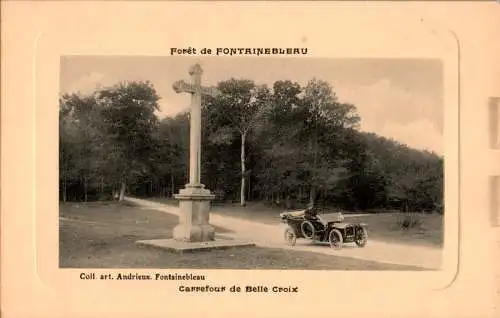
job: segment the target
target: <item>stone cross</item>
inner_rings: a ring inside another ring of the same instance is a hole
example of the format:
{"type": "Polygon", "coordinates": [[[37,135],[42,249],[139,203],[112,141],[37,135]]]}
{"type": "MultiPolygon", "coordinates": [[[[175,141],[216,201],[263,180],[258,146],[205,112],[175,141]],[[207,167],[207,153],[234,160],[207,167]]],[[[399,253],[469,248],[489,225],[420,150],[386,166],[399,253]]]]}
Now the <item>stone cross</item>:
{"type": "Polygon", "coordinates": [[[201,101],[202,95],[216,96],[219,92],[215,88],[201,86],[201,76],[203,72],[200,64],[195,64],[188,70],[191,77],[191,83],[187,83],[181,80],[174,83],[173,86],[174,91],[178,93],[191,93],[190,138],[190,163],[189,182],[184,189],[181,189],[175,197],[180,201],[179,206],[180,210],[179,223],[174,229],[173,233],[174,239],[187,242],[205,242],[215,240],[215,232],[213,227],[209,223],[209,218],[210,202],[214,197],[209,190],[204,188],[200,181],[201,153],[201,101]]]}
{"type": "Polygon", "coordinates": [[[215,97],[219,94],[218,90],[212,87],[205,87],[201,86],[201,77],[203,70],[199,64],[195,64],[189,69],[189,73],[191,76],[191,83],[187,83],[182,80],[178,81],[173,84],[173,88],[176,93],[191,93],[190,131],[190,162],[189,185],[191,187],[202,187],[200,180],[201,154],[201,99],[202,95],[206,95],[215,97]]]}

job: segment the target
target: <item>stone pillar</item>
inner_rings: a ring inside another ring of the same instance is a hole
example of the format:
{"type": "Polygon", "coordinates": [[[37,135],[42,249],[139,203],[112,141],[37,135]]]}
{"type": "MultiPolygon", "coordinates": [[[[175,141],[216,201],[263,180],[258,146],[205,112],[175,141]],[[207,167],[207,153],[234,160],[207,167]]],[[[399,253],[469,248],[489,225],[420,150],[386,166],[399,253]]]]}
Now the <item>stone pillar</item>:
{"type": "Polygon", "coordinates": [[[200,183],[201,159],[201,101],[202,95],[210,95],[215,96],[218,92],[211,88],[205,88],[201,86],[201,76],[203,72],[199,64],[196,64],[189,69],[192,83],[188,84],[183,81],[176,82],[173,86],[174,90],[178,93],[186,92],[191,94],[190,142],[190,156],[189,183],[175,197],[179,202],[180,212],[179,223],[174,229],[173,235],[176,240],[191,242],[196,242],[213,241],[215,238],[215,232],[209,221],[210,202],[215,196],[200,183]]]}

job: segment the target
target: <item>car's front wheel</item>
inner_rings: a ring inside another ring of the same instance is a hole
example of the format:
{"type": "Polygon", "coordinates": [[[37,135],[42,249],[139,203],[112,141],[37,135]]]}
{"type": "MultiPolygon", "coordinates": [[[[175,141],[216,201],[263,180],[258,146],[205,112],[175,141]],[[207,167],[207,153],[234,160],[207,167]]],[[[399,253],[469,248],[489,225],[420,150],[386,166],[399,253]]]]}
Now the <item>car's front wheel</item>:
{"type": "Polygon", "coordinates": [[[356,229],[356,233],[355,242],[358,247],[363,247],[366,245],[368,238],[368,234],[366,229],[362,227],[360,227],[356,229]]]}

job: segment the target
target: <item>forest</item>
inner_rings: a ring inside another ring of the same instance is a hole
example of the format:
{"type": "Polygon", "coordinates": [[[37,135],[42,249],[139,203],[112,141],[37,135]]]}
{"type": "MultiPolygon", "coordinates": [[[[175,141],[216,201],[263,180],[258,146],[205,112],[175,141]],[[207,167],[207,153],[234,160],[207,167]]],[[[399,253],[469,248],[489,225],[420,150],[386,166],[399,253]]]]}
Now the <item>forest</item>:
{"type": "MultiPolygon", "coordinates": [[[[220,94],[215,97],[204,96],[202,104],[202,157],[201,180],[215,195],[218,202],[237,202],[243,206],[250,202],[262,202],[279,205],[285,208],[299,208],[308,203],[352,211],[387,210],[443,212],[443,157],[432,152],[413,149],[392,139],[359,130],[361,119],[354,104],[340,102],[331,84],[318,79],[312,79],[304,85],[288,80],[278,80],[270,87],[258,84],[251,80],[233,78],[216,84],[220,94]]],[[[59,195],[61,202],[74,201],[122,200],[126,195],[138,197],[170,197],[184,187],[188,179],[189,135],[189,111],[170,117],[160,117],[159,98],[152,82],[129,81],[98,89],[88,95],[77,92],[61,95],[59,102],[59,195]]],[[[186,107],[190,99],[186,95],[186,107]]]]}

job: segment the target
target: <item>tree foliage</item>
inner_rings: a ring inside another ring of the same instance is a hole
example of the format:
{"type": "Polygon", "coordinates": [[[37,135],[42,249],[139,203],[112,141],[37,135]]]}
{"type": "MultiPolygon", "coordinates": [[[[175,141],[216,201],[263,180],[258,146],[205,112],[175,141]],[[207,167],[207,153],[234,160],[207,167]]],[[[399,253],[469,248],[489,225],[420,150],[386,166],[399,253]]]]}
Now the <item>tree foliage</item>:
{"type": "Polygon", "coordinates": [[[65,95],[60,98],[60,151],[61,155],[60,164],[63,174],[63,200],[67,200],[66,191],[71,188],[71,199],[82,198],[88,201],[88,194],[105,195],[105,187],[112,189],[114,196],[120,187],[120,199],[122,199],[128,182],[133,182],[142,178],[151,177],[154,170],[154,155],[158,153],[159,146],[158,142],[159,138],[155,138],[158,127],[158,119],[154,112],[158,110],[158,97],[152,85],[147,82],[133,82],[129,83],[120,83],[112,87],[102,89],[89,96],[82,96],[78,94],[65,95]]]}
{"type": "MultiPolygon", "coordinates": [[[[281,80],[268,87],[246,79],[230,79],[217,84],[221,94],[215,97],[204,97],[202,104],[202,183],[215,192],[220,200],[238,200],[243,206],[247,200],[284,204],[290,208],[312,202],[353,210],[377,209],[426,210],[443,209],[443,158],[431,152],[415,150],[393,140],[369,133],[359,131],[360,118],[354,105],[339,101],[332,86],[324,81],[313,79],[303,86],[293,81],[281,80]]],[[[122,197],[125,192],[138,196],[171,196],[188,181],[189,131],[189,112],[159,119],[157,115],[159,98],[150,82],[131,82],[100,89],[90,95],[72,94],[62,96],[60,100],[60,187],[62,200],[93,200],[115,196],[122,197]]]]}

